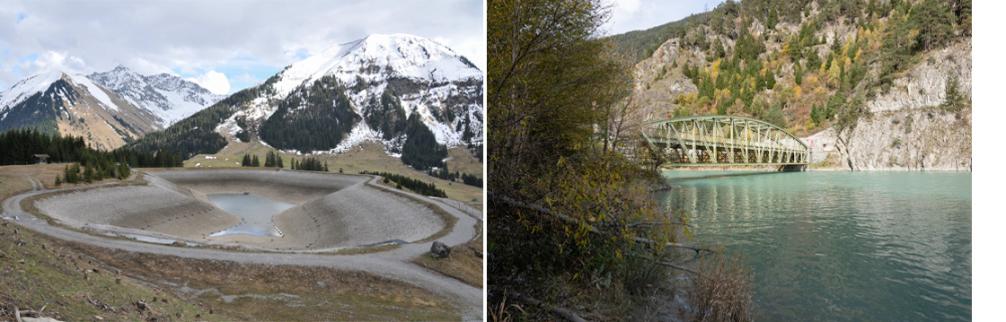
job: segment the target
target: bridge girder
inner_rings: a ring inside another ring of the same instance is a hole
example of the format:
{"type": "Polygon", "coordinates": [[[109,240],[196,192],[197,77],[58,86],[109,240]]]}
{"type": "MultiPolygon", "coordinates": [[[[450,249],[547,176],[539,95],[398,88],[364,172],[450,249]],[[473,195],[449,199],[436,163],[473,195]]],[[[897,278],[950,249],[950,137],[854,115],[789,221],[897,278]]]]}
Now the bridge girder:
{"type": "Polygon", "coordinates": [[[690,116],[657,121],[644,124],[641,133],[646,145],[659,163],[671,166],[744,166],[763,165],[796,166],[807,165],[809,158],[809,147],[798,138],[776,125],[752,118],[735,116],[690,116]]]}

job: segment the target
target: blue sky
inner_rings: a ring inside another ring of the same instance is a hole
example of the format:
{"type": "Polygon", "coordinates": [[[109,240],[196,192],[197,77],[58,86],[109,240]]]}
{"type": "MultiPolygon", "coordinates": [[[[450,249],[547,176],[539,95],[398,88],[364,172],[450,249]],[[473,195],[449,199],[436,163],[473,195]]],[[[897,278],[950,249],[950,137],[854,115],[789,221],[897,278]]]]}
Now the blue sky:
{"type": "Polygon", "coordinates": [[[619,34],[635,30],[645,29],[684,18],[691,14],[703,12],[711,10],[724,0],[609,0],[605,1],[611,6],[611,15],[609,21],[603,28],[607,35],[619,34]]]}
{"type": "Polygon", "coordinates": [[[464,55],[481,68],[486,67],[482,0],[368,0],[346,1],[309,0],[288,1],[270,0],[181,0],[165,1],[143,0],[134,1],[100,0],[83,1],[13,0],[0,5],[0,91],[17,81],[44,70],[59,69],[76,74],[109,70],[121,64],[143,74],[171,73],[195,80],[211,90],[229,93],[258,84],[288,65],[331,46],[361,38],[374,33],[409,33],[433,39],[464,55]]]}

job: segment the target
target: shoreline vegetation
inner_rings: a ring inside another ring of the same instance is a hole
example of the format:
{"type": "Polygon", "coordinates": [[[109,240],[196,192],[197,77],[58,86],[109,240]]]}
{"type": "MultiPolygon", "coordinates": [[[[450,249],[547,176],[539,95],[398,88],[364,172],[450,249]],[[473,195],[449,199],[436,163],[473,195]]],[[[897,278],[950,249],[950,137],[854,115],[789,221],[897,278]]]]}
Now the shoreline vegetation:
{"type": "Polygon", "coordinates": [[[489,319],[495,321],[526,320],[650,320],[661,319],[719,321],[751,321],[751,276],[736,258],[724,258],[721,251],[690,244],[688,218],[683,214],[669,214],[659,208],[651,188],[661,185],[658,173],[624,157],[618,150],[635,144],[621,117],[627,106],[622,100],[631,90],[630,66],[610,50],[609,40],[597,39],[598,29],[608,17],[608,10],[599,0],[541,1],[502,0],[488,3],[488,71],[487,99],[491,107],[488,112],[489,199],[488,278],[489,319]]]}

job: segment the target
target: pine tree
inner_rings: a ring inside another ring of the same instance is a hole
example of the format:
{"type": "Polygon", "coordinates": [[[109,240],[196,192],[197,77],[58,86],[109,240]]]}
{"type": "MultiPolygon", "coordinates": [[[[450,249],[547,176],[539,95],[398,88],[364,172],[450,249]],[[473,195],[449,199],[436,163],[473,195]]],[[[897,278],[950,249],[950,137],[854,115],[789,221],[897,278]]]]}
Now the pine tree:
{"type": "Polygon", "coordinates": [[[960,93],[959,86],[959,81],[956,73],[947,78],[945,85],[945,98],[944,103],[940,105],[944,110],[955,113],[960,111],[967,105],[967,99],[960,93]]]}
{"type": "Polygon", "coordinates": [[[119,164],[118,172],[120,180],[125,179],[129,177],[131,171],[127,163],[123,162],[119,164]]]}
{"type": "Polygon", "coordinates": [[[83,181],[87,183],[91,183],[93,181],[94,173],[93,169],[88,165],[85,165],[83,175],[83,181]]]}
{"type": "Polygon", "coordinates": [[[268,151],[266,154],[264,167],[273,167],[275,163],[273,153],[272,151],[268,151]]]}
{"type": "Polygon", "coordinates": [[[912,7],[910,21],[918,31],[918,37],[919,41],[916,45],[921,46],[920,50],[926,50],[937,48],[950,40],[954,32],[954,25],[956,18],[953,12],[947,5],[947,0],[925,0],[912,7]]]}
{"type": "Polygon", "coordinates": [[[258,155],[253,155],[252,157],[251,166],[255,167],[259,167],[260,166],[260,162],[258,157],[256,156],[258,155]]]}

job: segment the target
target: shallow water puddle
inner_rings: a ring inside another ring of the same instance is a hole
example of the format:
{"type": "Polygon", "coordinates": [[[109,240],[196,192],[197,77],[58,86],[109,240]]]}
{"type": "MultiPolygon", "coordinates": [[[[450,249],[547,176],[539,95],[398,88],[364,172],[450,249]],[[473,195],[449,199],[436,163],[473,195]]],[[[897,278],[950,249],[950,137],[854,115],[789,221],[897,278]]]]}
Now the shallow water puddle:
{"type": "Polygon", "coordinates": [[[280,236],[280,232],[276,229],[272,220],[273,216],[295,206],[296,205],[270,199],[259,195],[243,193],[222,193],[218,194],[208,194],[207,197],[213,205],[229,213],[241,217],[241,223],[230,228],[211,234],[211,237],[239,234],[258,236],[280,236]]]}

